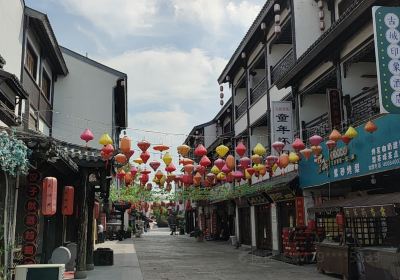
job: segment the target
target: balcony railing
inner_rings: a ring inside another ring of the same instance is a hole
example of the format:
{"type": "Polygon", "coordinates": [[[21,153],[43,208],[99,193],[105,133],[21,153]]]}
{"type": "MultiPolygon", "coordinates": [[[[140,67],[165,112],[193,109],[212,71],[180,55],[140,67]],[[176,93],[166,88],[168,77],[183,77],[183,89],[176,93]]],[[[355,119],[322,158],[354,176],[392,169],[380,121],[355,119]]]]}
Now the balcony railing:
{"type": "Polygon", "coordinates": [[[236,113],[235,113],[236,115],[236,120],[240,118],[240,117],[246,113],[248,105],[247,100],[248,99],[244,99],[240,105],[236,106],[236,111],[235,109],[236,113]]]}
{"type": "Polygon", "coordinates": [[[284,76],[287,72],[295,63],[295,58],[294,53],[292,48],[273,68],[272,66],[271,75],[271,84],[273,84],[284,76]]]}
{"type": "Polygon", "coordinates": [[[378,88],[375,86],[351,98],[351,111],[352,109],[350,120],[351,125],[358,125],[364,122],[373,116],[379,113],[379,101],[378,88]]]}
{"type": "Polygon", "coordinates": [[[250,97],[250,104],[254,104],[256,102],[265,94],[267,90],[267,86],[265,82],[265,78],[264,78],[256,85],[254,89],[251,90],[250,97]]]}
{"type": "Polygon", "coordinates": [[[302,123],[303,135],[303,139],[307,140],[312,136],[316,134],[319,135],[324,138],[324,137],[328,135],[330,126],[329,123],[328,113],[326,113],[306,123],[304,122],[302,123]]]}

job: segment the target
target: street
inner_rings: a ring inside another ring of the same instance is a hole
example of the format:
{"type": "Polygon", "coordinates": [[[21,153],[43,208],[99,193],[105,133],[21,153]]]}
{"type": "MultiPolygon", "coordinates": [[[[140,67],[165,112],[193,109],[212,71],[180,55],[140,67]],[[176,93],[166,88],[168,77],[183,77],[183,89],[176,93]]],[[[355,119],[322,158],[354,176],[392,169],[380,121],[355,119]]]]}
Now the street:
{"type": "Polygon", "coordinates": [[[160,280],[174,280],[189,279],[193,280],[210,279],[222,280],[269,279],[334,279],[318,273],[314,265],[298,266],[266,258],[253,256],[243,249],[236,249],[225,242],[218,242],[210,241],[198,242],[193,238],[186,236],[170,236],[167,229],[155,229],[139,238],[129,239],[122,242],[107,242],[100,247],[112,247],[115,255],[114,267],[96,267],[94,271],[89,273],[89,279],[95,279],[99,280],[106,279],[122,280],[129,279],[160,280]]]}

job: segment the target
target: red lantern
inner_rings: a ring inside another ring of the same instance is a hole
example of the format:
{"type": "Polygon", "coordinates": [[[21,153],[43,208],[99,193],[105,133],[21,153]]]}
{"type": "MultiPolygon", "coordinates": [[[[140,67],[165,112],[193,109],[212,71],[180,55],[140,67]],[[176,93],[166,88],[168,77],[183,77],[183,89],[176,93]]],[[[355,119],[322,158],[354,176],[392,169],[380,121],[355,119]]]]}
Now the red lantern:
{"type": "Polygon", "coordinates": [[[124,170],[120,170],[117,174],[118,179],[120,179],[121,180],[125,178],[125,171],[124,170]]]}
{"type": "Polygon", "coordinates": [[[159,170],[158,170],[155,175],[155,176],[158,180],[162,180],[160,179],[165,175],[159,170]]]}
{"type": "Polygon", "coordinates": [[[336,216],[336,222],[339,226],[343,226],[344,224],[344,217],[343,213],[338,213],[336,216]]]}
{"type": "Polygon", "coordinates": [[[234,171],[236,172],[232,172],[234,173],[232,174],[235,180],[239,182],[241,181],[243,177],[243,173],[240,171],[234,171]]]}
{"type": "Polygon", "coordinates": [[[126,173],[124,178],[125,182],[125,185],[128,186],[132,183],[133,177],[132,179],[132,174],[130,173],[126,173]]]}
{"type": "Polygon", "coordinates": [[[272,166],[276,163],[277,163],[279,159],[277,156],[269,155],[271,156],[267,156],[266,163],[266,165],[272,166]]]}
{"type": "Polygon", "coordinates": [[[149,164],[151,168],[155,171],[158,169],[161,164],[160,162],[156,161],[151,161],[149,164]]]}
{"type": "Polygon", "coordinates": [[[277,141],[273,143],[272,146],[275,151],[279,154],[281,153],[285,146],[285,143],[284,143],[280,141],[277,141]]]}
{"type": "Polygon", "coordinates": [[[146,150],[150,147],[150,143],[144,140],[143,140],[139,142],[138,142],[137,146],[142,150],[142,152],[148,151],[146,150]]]}
{"type": "Polygon", "coordinates": [[[194,165],[190,164],[184,166],[184,170],[186,174],[190,174],[192,173],[194,169],[194,165]]]}
{"type": "Polygon", "coordinates": [[[201,159],[199,163],[201,166],[206,167],[210,165],[211,163],[211,162],[207,156],[205,154],[201,159]]]}
{"type": "Polygon", "coordinates": [[[364,130],[370,133],[374,133],[378,128],[374,123],[375,122],[369,121],[365,124],[364,129],[364,130]]]}
{"type": "Polygon", "coordinates": [[[132,149],[128,152],[123,154],[127,155],[126,156],[128,160],[131,158],[134,153],[134,150],[132,149]]]}
{"type": "Polygon", "coordinates": [[[95,219],[98,219],[99,218],[100,210],[100,206],[99,202],[95,201],[94,203],[93,214],[95,219]]]}
{"type": "Polygon", "coordinates": [[[140,178],[140,183],[141,181],[142,185],[144,185],[148,182],[149,178],[149,175],[147,174],[143,174],[143,172],[140,178]]]}
{"type": "Polygon", "coordinates": [[[51,216],[55,214],[56,213],[57,205],[57,179],[53,177],[47,177],[43,179],[42,192],[42,214],[45,216],[51,216]]]}
{"type": "Polygon", "coordinates": [[[244,157],[240,159],[240,164],[243,169],[245,169],[249,167],[251,163],[251,161],[248,157],[244,157]]]}
{"type": "Polygon", "coordinates": [[[129,153],[131,150],[131,139],[127,136],[125,136],[120,139],[120,150],[124,153],[129,153]]]}
{"type": "Polygon", "coordinates": [[[176,171],[176,169],[175,165],[171,162],[165,169],[167,172],[171,173],[175,171],[176,171]]]}
{"type": "Polygon", "coordinates": [[[336,146],[336,142],[333,140],[328,140],[326,143],[327,146],[329,150],[333,150],[336,146]]]}
{"type": "Polygon", "coordinates": [[[220,158],[214,161],[214,165],[218,167],[219,170],[221,170],[225,164],[225,161],[222,159],[220,158]]]}
{"type": "Polygon", "coordinates": [[[303,141],[299,138],[297,138],[292,144],[293,149],[297,152],[299,152],[301,150],[305,149],[305,145],[303,141]]]}
{"type": "Polygon", "coordinates": [[[231,169],[230,170],[226,164],[222,167],[221,171],[226,174],[230,173],[231,169]]]}
{"type": "Polygon", "coordinates": [[[205,156],[207,153],[207,151],[205,147],[201,144],[199,144],[196,148],[194,152],[195,155],[199,157],[205,156]]]}
{"type": "Polygon", "coordinates": [[[85,129],[83,133],[80,136],[80,138],[86,142],[86,144],[90,141],[94,139],[94,135],[93,134],[90,130],[91,129],[86,128],[88,129],[85,129]]]}
{"type": "Polygon", "coordinates": [[[341,139],[347,146],[351,141],[353,139],[349,137],[350,136],[344,135],[343,135],[341,139]]]}
{"type": "Polygon", "coordinates": [[[136,167],[134,166],[133,166],[130,171],[132,176],[135,177],[138,171],[136,167]]]}
{"type": "Polygon", "coordinates": [[[182,177],[181,181],[187,186],[191,185],[192,183],[193,185],[193,176],[189,174],[184,174],[182,177]]]}
{"type": "Polygon", "coordinates": [[[113,154],[114,150],[114,149],[113,145],[109,144],[106,144],[108,145],[103,146],[102,151],[104,154],[104,155],[108,156],[113,154]]]}
{"type": "Polygon", "coordinates": [[[120,153],[116,155],[115,158],[116,162],[122,165],[126,163],[127,161],[127,159],[125,155],[121,153],[120,153]]]}
{"type": "Polygon", "coordinates": [[[255,173],[255,169],[251,167],[249,168],[246,169],[246,170],[250,175],[251,176],[255,173]]]}
{"type": "Polygon", "coordinates": [[[246,152],[247,148],[246,147],[243,143],[244,142],[238,142],[240,143],[236,146],[235,150],[237,154],[241,157],[243,157],[246,152]]]}
{"type": "Polygon", "coordinates": [[[66,186],[64,189],[63,195],[62,208],[62,214],[65,216],[69,216],[73,215],[74,201],[74,187],[70,186],[66,186]]]}
{"type": "Polygon", "coordinates": [[[140,157],[143,161],[145,163],[145,165],[150,157],[150,155],[148,151],[145,151],[141,153],[140,157]]]}
{"type": "Polygon", "coordinates": [[[169,149],[169,147],[165,145],[156,145],[152,148],[155,150],[161,152],[165,151],[169,149]]]}
{"type": "Polygon", "coordinates": [[[195,176],[193,177],[193,181],[195,186],[199,186],[201,182],[202,177],[200,173],[197,172],[195,176]]]}
{"type": "Polygon", "coordinates": [[[181,164],[184,165],[190,164],[193,164],[194,162],[192,159],[184,158],[178,162],[181,164]]]}

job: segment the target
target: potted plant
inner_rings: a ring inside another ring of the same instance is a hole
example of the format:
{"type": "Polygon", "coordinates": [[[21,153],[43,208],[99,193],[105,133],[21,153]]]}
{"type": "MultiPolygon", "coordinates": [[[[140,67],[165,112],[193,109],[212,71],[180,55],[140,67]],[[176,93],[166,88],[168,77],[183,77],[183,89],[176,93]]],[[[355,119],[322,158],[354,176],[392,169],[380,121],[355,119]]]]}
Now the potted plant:
{"type": "Polygon", "coordinates": [[[200,242],[204,241],[204,234],[202,230],[198,228],[197,227],[194,231],[193,235],[196,239],[196,241],[200,242]]]}

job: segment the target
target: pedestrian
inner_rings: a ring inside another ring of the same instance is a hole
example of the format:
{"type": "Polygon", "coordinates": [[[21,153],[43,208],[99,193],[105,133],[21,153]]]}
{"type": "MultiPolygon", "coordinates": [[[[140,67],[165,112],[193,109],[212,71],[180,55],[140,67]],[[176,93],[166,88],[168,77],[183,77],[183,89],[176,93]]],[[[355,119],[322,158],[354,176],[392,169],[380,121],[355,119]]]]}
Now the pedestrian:
{"type": "Polygon", "coordinates": [[[176,230],[176,218],[174,214],[172,213],[170,213],[168,218],[168,222],[171,232],[170,236],[171,235],[175,234],[176,230]]]}
{"type": "Polygon", "coordinates": [[[98,241],[99,243],[103,243],[104,241],[104,228],[102,224],[100,223],[98,226],[98,241]]]}

